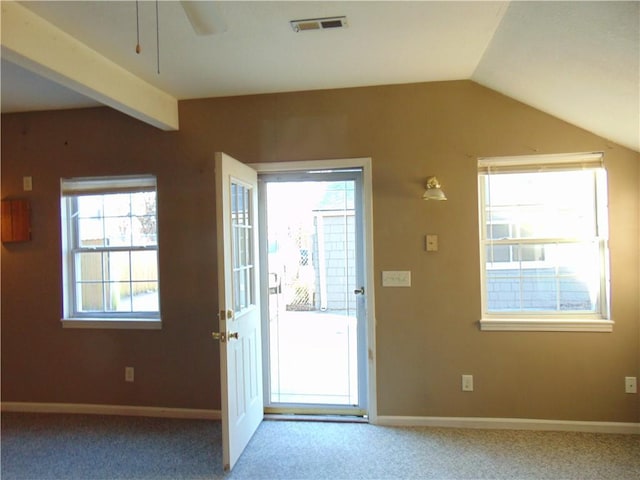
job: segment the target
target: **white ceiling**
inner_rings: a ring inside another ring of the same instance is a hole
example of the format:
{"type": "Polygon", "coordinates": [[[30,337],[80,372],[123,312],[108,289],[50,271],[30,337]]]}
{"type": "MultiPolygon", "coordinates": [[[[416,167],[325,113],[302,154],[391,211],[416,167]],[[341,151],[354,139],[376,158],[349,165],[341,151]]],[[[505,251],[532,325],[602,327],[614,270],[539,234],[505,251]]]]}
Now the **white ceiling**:
{"type": "MultiPolygon", "coordinates": [[[[155,1],[139,1],[141,54],[136,54],[136,2],[114,1],[30,2],[19,3],[133,74],[178,99],[183,99],[403,83],[469,79],[640,152],[640,2],[507,2],[355,1],[215,2],[228,30],[209,36],[196,36],[179,1],[159,1],[160,74],[157,73],[155,1]],[[335,16],[346,15],[348,28],[295,33],[289,20],[335,16]]],[[[3,46],[1,112],[70,108],[95,105],[99,102],[46,79],[6,59],[3,46]]]]}

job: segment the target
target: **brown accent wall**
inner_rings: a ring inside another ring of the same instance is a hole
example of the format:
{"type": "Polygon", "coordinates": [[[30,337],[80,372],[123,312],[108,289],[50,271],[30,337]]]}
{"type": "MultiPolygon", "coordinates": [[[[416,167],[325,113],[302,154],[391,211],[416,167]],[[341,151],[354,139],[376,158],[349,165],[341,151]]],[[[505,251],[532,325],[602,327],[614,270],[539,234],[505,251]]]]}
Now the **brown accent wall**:
{"type": "Polygon", "coordinates": [[[219,409],[218,347],[209,337],[216,326],[217,294],[213,153],[221,150],[247,163],[371,156],[373,164],[374,266],[378,280],[382,270],[412,270],[412,288],[376,288],[378,415],[507,417],[630,422],[640,422],[640,396],[624,394],[623,376],[640,376],[640,238],[640,155],[469,81],[458,81],[185,101],[180,102],[180,132],[163,132],[107,108],[2,115],[2,197],[28,197],[32,208],[32,242],[1,246],[2,401],[85,403],[219,409]],[[602,150],[609,175],[613,333],[479,332],[480,302],[476,158],[483,156],[580,152],[602,150]],[[64,176],[151,173],[158,177],[161,300],[163,327],[161,331],[62,330],[59,179],[64,176]],[[422,202],[423,183],[428,175],[437,175],[449,199],[445,202],[422,202]],[[426,254],[422,247],[423,234],[439,234],[439,252],[426,254]],[[475,392],[460,392],[460,374],[474,374],[475,392]],[[135,383],[124,383],[124,366],[135,366],[135,383]],[[33,192],[21,192],[23,175],[33,176],[33,192]]]}

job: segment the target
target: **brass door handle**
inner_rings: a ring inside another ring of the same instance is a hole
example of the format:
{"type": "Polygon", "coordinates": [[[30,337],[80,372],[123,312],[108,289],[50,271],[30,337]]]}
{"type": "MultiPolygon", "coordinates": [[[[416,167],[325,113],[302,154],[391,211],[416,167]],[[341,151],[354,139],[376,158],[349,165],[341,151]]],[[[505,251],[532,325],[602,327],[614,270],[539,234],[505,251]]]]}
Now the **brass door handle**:
{"type": "Polygon", "coordinates": [[[239,334],[238,332],[234,332],[226,334],[223,332],[212,332],[212,337],[214,340],[218,340],[222,343],[224,343],[229,340],[234,339],[238,340],[237,339],[239,338],[239,334]]]}
{"type": "Polygon", "coordinates": [[[212,337],[214,340],[218,340],[222,343],[225,343],[226,341],[226,336],[224,332],[212,332],[212,337]]]}

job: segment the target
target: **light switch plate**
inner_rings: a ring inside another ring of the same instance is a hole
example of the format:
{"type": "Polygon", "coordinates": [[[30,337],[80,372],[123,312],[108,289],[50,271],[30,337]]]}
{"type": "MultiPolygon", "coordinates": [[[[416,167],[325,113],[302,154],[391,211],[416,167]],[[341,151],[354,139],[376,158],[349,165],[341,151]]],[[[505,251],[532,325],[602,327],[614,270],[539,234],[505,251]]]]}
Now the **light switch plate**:
{"type": "Polygon", "coordinates": [[[382,271],[382,287],[411,287],[411,271],[382,271]]]}
{"type": "Polygon", "coordinates": [[[472,391],[474,390],[473,379],[473,375],[467,375],[462,375],[462,391],[472,391]]]}

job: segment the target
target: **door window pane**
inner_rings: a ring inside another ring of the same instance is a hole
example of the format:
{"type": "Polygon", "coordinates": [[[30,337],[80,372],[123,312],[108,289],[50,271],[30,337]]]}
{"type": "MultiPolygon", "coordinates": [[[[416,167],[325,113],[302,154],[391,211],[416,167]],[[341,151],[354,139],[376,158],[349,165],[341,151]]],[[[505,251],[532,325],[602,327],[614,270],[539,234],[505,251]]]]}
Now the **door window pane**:
{"type": "Polygon", "coordinates": [[[234,283],[234,302],[235,310],[239,312],[248,307],[255,304],[254,266],[253,237],[253,227],[251,223],[251,201],[253,190],[239,184],[231,183],[232,230],[231,228],[233,250],[232,255],[234,283]]]}

